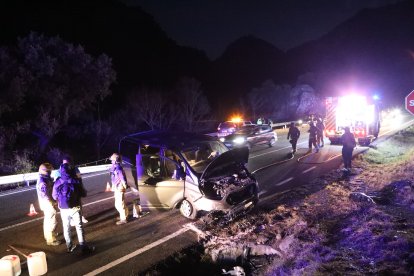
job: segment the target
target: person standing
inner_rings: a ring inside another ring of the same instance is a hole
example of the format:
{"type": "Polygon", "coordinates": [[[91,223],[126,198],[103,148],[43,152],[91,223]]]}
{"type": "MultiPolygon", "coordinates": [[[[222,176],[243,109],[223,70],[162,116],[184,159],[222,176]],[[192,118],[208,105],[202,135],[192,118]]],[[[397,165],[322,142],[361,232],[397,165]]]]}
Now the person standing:
{"type": "MultiPolygon", "coordinates": [[[[62,159],[62,163],[60,166],[62,167],[63,164],[68,164],[74,175],[82,184],[83,185],[82,179],[82,175],[78,167],[72,165],[72,159],[69,155],[65,155],[62,159]]],[[[82,214],[82,222],[84,223],[88,223],[88,221],[82,214]]],[[[60,177],[60,168],[59,168],[57,176],[60,177]]],[[[73,221],[71,221],[71,226],[75,226],[73,223],[73,221]]],[[[82,203],[81,206],[82,208],[82,203]]],[[[83,214],[83,212],[81,213],[83,214]]]]}
{"type": "Polygon", "coordinates": [[[324,145],[324,134],[325,126],[323,122],[322,118],[318,118],[316,125],[317,129],[318,129],[317,136],[317,143],[319,147],[323,147],[324,145]]]}
{"type": "Polygon", "coordinates": [[[314,123],[314,121],[312,121],[308,124],[310,124],[310,129],[308,130],[309,134],[309,141],[308,145],[309,147],[309,151],[312,151],[312,144],[315,148],[316,152],[320,151],[319,150],[319,148],[316,141],[317,141],[317,134],[318,130],[314,123]]]}
{"type": "Polygon", "coordinates": [[[343,145],[342,151],[342,155],[344,164],[344,167],[345,171],[349,172],[351,168],[352,154],[353,150],[356,146],[356,142],[354,134],[350,132],[350,128],[349,127],[345,127],[345,133],[341,136],[341,140],[343,145]]]}
{"type": "Polygon", "coordinates": [[[297,146],[297,142],[300,136],[300,131],[296,126],[294,122],[291,122],[287,136],[288,141],[290,138],[290,142],[292,146],[292,153],[295,153],[296,151],[297,146]]]}
{"type": "Polygon", "coordinates": [[[52,197],[58,202],[58,206],[60,210],[64,235],[68,253],[72,253],[77,246],[72,242],[71,233],[71,228],[70,221],[73,220],[76,230],[78,241],[79,244],[83,253],[88,253],[93,252],[96,248],[87,245],[85,239],[82,218],[81,197],[85,197],[87,193],[83,186],[81,181],[75,176],[72,168],[66,163],[60,167],[61,176],[56,181],[53,187],[52,197]]]}
{"type": "Polygon", "coordinates": [[[115,203],[115,207],[119,213],[121,219],[115,223],[118,225],[122,225],[127,223],[128,211],[125,201],[125,192],[127,188],[127,185],[125,173],[121,165],[122,159],[121,161],[121,156],[117,153],[113,153],[110,158],[112,165],[110,169],[111,182],[112,190],[114,191],[115,203]]]}
{"type": "Polygon", "coordinates": [[[52,196],[53,186],[53,181],[51,177],[51,173],[54,167],[49,163],[44,163],[39,166],[39,177],[37,181],[36,186],[37,194],[40,208],[44,214],[43,225],[43,229],[44,237],[46,241],[47,245],[56,246],[62,244],[57,240],[56,235],[57,222],[56,217],[56,203],[52,196]]]}

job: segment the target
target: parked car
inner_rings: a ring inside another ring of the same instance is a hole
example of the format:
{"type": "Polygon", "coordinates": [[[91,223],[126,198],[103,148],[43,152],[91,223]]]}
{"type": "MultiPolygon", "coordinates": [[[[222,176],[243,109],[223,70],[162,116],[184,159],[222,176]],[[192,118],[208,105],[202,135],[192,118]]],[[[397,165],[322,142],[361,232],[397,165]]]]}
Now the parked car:
{"type": "Polygon", "coordinates": [[[221,142],[217,138],[206,135],[187,133],[178,133],[162,131],[152,131],[126,136],[120,143],[120,151],[126,163],[132,166],[125,166],[128,182],[137,185],[140,193],[141,205],[149,204],[156,207],[165,208],[179,208],[182,215],[187,218],[194,219],[201,213],[216,210],[221,211],[228,216],[232,217],[248,211],[258,203],[258,184],[255,178],[246,168],[249,151],[245,148],[241,148],[230,150],[221,142]]]}
{"type": "Polygon", "coordinates": [[[237,130],[232,134],[219,139],[229,148],[241,147],[245,146],[251,149],[253,146],[261,144],[267,145],[270,147],[276,143],[277,139],[277,134],[272,129],[269,125],[247,125],[242,127],[237,130]]]}
{"type": "Polygon", "coordinates": [[[229,135],[233,133],[240,128],[247,125],[253,125],[251,121],[237,120],[235,121],[227,121],[220,123],[217,129],[217,136],[219,137],[223,137],[229,135]]]}

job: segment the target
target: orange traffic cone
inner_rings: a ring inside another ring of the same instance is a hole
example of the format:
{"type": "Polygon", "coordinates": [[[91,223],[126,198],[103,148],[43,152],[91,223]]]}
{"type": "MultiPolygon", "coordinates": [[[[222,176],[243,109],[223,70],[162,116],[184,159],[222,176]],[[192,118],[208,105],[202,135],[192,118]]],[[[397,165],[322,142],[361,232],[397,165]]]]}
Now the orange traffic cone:
{"type": "Polygon", "coordinates": [[[106,187],[105,192],[111,192],[112,190],[111,191],[111,187],[108,181],[106,187]]]}
{"type": "Polygon", "coordinates": [[[38,214],[35,209],[34,204],[30,204],[30,210],[28,214],[26,215],[30,216],[34,216],[38,214]]]}

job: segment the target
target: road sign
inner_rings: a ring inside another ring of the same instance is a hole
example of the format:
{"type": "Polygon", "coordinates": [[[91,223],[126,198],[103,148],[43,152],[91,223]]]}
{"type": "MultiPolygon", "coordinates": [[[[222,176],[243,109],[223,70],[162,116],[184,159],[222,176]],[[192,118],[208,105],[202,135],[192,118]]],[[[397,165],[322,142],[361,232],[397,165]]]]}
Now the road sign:
{"type": "Polygon", "coordinates": [[[406,110],[412,114],[413,116],[414,114],[414,90],[412,91],[406,96],[405,101],[405,106],[406,110]]]}

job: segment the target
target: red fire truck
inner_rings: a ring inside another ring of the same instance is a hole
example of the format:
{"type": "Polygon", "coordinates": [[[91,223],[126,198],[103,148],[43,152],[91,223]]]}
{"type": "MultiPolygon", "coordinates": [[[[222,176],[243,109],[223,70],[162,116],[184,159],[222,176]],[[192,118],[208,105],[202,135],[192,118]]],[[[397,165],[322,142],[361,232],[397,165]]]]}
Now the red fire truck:
{"type": "Polygon", "coordinates": [[[330,140],[332,144],[336,144],[341,143],[341,137],[344,132],[344,128],[348,126],[353,133],[360,145],[367,146],[375,139],[377,138],[380,130],[380,112],[378,103],[374,100],[367,99],[367,97],[359,95],[347,95],[349,96],[335,97],[327,97],[325,100],[326,111],[325,136],[330,140]]]}

